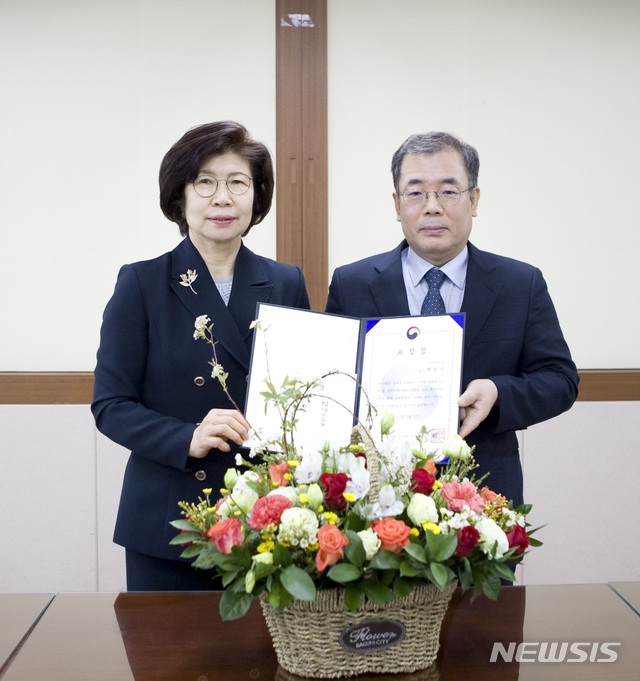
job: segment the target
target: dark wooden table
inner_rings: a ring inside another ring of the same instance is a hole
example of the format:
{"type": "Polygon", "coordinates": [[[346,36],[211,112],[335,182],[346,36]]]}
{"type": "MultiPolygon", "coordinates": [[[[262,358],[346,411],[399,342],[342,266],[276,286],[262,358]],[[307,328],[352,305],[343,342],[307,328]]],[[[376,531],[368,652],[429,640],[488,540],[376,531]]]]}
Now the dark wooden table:
{"type": "MultiPolygon", "coordinates": [[[[222,622],[218,614],[219,593],[175,593],[58,594],[4,673],[1,681],[256,681],[298,681],[279,667],[257,602],[245,618],[232,622],[222,622]]],[[[430,669],[412,674],[360,676],[358,681],[500,681],[520,679],[558,681],[637,681],[640,677],[640,618],[634,609],[607,584],[512,587],[504,588],[497,603],[480,598],[471,604],[468,595],[455,594],[442,627],[440,655],[430,669]],[[563,662],[539,662],[540,643],[582,644],[573,655],[569,649],[563,662]],[[492,653],[497,642],[504,651],[515,650],[511,661],[492,653]],[[603,649],[603,643],[616,643],[620,645],[603,649]],[[523,659],[516,659],[519,645],[523,659]]]]}
{"type": "Polygon", "coordinates": [[[54,594],[0,594],[0,675],[17,652],[44,610],[52,600],[54,594]]]}

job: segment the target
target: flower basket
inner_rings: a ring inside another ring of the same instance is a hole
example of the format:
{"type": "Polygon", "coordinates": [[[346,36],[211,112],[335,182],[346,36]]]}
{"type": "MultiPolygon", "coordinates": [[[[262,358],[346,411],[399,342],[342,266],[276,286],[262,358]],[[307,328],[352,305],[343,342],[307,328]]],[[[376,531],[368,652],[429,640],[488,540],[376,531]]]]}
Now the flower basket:
{"type": "MultiPolygon", "coordinates": [[[[456,434],[443,444],[440,452],[447,460],[437,465],[426,425],[422,425],[414,438],[393,437],[394,416],[385,413],[379,420],[379,442],[374,442],[370,425],[357,424],[348,446],[296,447],[294,433],[299,413],[315,394],[319,382],[285,378],[280,388],[266,380],[265,404],[274,403],[281,412],[281,433],[252,448],[247,459],[238,454],[235,464],[247,470],[227,469],[217,502],[208,488],[197,502],[178,502],[184,517],[171,523],[180,533],[170,543],[183,546],[182,557],[192,559],[196,569],[215,570],[225,586],[219,607],[223,620],[235,620],[246,614],[255,598],[260,602],[282,673],[305,678],[337,678],[371,673],[424,674],[431,679],[438,650],[441,625],[455,587],[496,600],[502,580],[514,581],[510,564],[520,561],[528,546],[538,544],[526,527],[527,504],[514,508],[512,503],[476,480],[470,472],[476,467],[472,449],[456,434]]],[[[196,323],[196,337],[210,337],[207,318],[196,323]]],[[[220,381],[226,376],[214,359],[214,369],[220,381]]]]}
{"type": "Polygon", "coordinates": [[[295,600],[283,608],[274,608],[261,598],[262,609],[280,666],[288,672],[304,677],[337,678],[367,673],[408,673],[428,668],[437,657],[441,624],[457,582],[451,581],[442,592],[432,584],[418,586],[408,595],[385,604],[373,603],[363,598],[358,612],[346,610],[342,589],[320,590],[314,602],[295,600]]]}

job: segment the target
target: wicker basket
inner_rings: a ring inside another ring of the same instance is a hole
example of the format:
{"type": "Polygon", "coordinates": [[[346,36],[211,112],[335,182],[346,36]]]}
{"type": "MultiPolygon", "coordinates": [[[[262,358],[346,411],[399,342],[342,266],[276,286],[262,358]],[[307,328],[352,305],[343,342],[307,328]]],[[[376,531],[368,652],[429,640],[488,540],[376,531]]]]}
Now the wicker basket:
{"type": "MultiPolygon", "coordinates": [[[[438,651],[440,628],[451,597],[457,585],[457,581],[451,581],[442,592],[432,584],[425,584],[415,587],[409,595],[384,604],[373,603],[362,597],[358,611],[352,612],[344,605],[344,589],[338,588],[318,591],[316,601],[310,602],[295,599],[283,608],[273,608],[261,596],[261,605],[280,666],[288,672],[302,677],[337,678],[369,673],[408,673],[427,669],[435,659],[438,651]]],[[[357,427],[352,434],[352,441],[364,443],[370,477],[370,499],[377,500],[379,492],[379,471],[377,450],[367,431],[357,427]]]]}
{"type": "Polygon", "coordinates": [[[262,608],[280,666],[288,672],[305,677],[336,678],[368,673],[407,673],[428,668],[437,656],[441,624],[457,582],[450,582],[442,592],[432,584],[417,586],[409,595],[386,604],[377,604],[363,599],[359,610],[351,613],[344,604],[342,588],[319,591],[315,602],[295,600],[284,608],[278,609],[261,600],[262,608]]]}

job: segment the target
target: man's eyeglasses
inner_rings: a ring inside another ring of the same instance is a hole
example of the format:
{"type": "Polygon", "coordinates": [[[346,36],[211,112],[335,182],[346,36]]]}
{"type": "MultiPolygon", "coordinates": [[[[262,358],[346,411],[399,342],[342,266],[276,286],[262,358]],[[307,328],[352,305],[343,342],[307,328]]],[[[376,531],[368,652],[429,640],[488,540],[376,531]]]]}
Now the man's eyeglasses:
{"type": "Polygon", "coordinates": [[[437,191],[426,191],[414,188],[408,189],[401,193],[400,195],[407,206],[417,208],[422,207],[426,202],[429,194],[434,194],[440,205],[449,207],[457,204],[460,200],[461,194],[473,189],[475,187],[469,187],[463,191],[455,187],[448,187],[437,191]]]}
{"type": "Polygon", "coordinates": [[[192,183],[194,189],[198,195],[204,198],[210,198],[216,193],[219,183],[224,182],[229,192],[234,195],[240,195],[244,194],[249,190],[252,181],[251,178],[243,173],[236,173],[228,176],[226,179],[218,179],[210,175],[200,175],[192,183]]]}

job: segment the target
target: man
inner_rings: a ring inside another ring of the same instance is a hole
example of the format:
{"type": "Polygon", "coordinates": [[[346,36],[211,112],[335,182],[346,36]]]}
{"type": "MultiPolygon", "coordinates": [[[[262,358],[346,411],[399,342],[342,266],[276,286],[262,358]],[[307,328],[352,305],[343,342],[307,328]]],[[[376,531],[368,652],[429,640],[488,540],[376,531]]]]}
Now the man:
{"type": "Polygon", "coordinates": [[[335,269],[325,311],[357,317],[375,317],[465,312],[465,330],[462,391],[459,401],[461,420],[459,433],[471,445],[476,444],[477,475],[489,474],[485,484],[518,504],[523,503],[523,484],[516,431],[553,417],[569,409],[577,397],[578,375],[541,272],[531,265],[476,249],[468,240],[481,193],[477,185],[479,160],[476,149],[446,133],[435,132],[410,136],[395,153],[392,162],[395,208],[405,239],[396,249],[335,269]],[[444,278],[438,291],[438,282],[429,286],[424,276],[444,278]]]}

